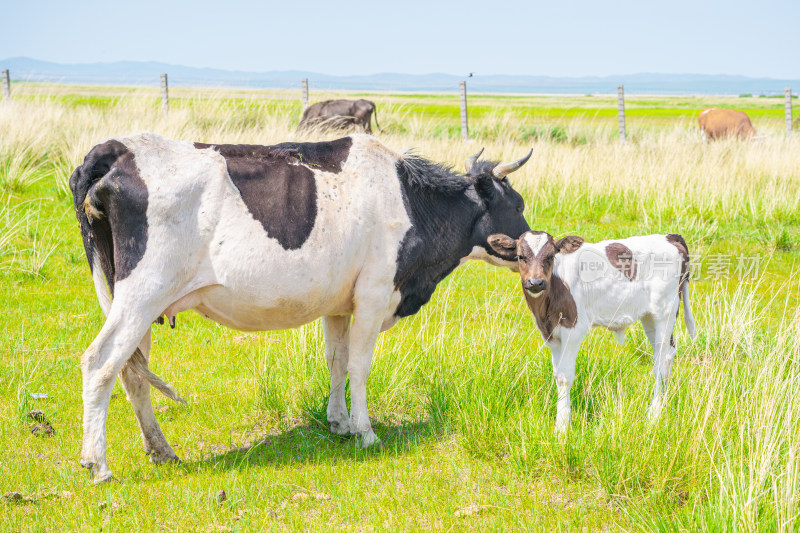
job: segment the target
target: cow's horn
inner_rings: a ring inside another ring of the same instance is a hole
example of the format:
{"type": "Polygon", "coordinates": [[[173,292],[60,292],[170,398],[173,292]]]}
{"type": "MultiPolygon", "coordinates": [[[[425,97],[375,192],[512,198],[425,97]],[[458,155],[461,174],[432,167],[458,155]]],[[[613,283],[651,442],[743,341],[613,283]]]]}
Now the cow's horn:
{"type": "Polygon", "coordinates": [[[466,159],[465,162],[466,172],[469,172],[472,167],[477,161],[479,157],[480,157],[484,150],[484,148],[481,148],[476,154],[466,159]]]}
{"type": "Polygon", "coordinates": [[[517,161],[498,164],[492,171],[493,176],[498,180],[502,179],[509,174],[517,170],[530,159],[533,150],[531,149],[527,155],[517,161]]]}

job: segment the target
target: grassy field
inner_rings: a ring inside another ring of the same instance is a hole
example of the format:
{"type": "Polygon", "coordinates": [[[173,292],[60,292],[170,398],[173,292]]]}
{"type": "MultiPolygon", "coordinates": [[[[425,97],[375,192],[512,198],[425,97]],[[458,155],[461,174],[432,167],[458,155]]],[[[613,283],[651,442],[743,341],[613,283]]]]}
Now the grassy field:
{"type": "Polygon", "coordinates": [[[169,118],[161,117],[157,89],[14,84],[12,101],[0,106],[0,490],[0,531],[110,530],[227,531],[351,529],[355,530],[794,531],[800,511],[800,136],[783,137],[782,99],[627,97],[629,143],[617,142],[615,98],[595,96],[470,96],[472,143],[459,141],[457,95],[375,94],[385,144],[457,165],[483,145],[490,159],[516,159],[533,146],[534,158],[511,179],[526,199],[526,217],[533,228],[595,240],[639,234],[677,232],[686,238],[695,264],[692,303],[700,335],[690,344],[681,319],[677,329],[678,350],[665,415],[650,427],[644,415],[652,390],[652,354],[640,326],[629,328],[627,345],[619,347],[608,332],[595,330],[581,348],[573,393],[573,423],[565,439],[554,435],[555,394],[550,357],[523,302],[517,275],[481,264],[463,266],[441,284],[429,305],[379,338],[368,387],[372,420],[384,447],[361,451],[352,439],[332,436],[326,428],[327,371],[319,322],[292,331],[246,334],[225,329],[188,312],[178,317],[176,330],[155,326],[151,367],[179,390],[188,405],[174,405],[154,391],[157,418],[183,463],[158,467],[146,461],[133,412],[116,384],[108,421],[108,459],[120,482],[94,486],[79,464],[82,413],[79,358],[102,324],[66,183],[71,171],[96,142],[149,129],[180,140],[269,144],[291,139],[301,112],[297,94],[288,92],[172,89],[169,118]],[[729,141],[703,146],[694,124],[697,111],[710,104],[747,110],[763,139],[752,143],[729,141]],[[50,437],[32,434],[29,411],[42,410],[56,432],[50,437]]]}

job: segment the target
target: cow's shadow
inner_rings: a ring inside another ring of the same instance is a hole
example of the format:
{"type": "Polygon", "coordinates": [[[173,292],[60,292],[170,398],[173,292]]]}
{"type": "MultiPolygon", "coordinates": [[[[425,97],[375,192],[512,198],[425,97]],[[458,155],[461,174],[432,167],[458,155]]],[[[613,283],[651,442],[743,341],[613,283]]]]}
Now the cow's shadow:
{"type": "Polygon", "coordinates": [[[356,437],[352,435],[340,436],[331,433],[325,421],[312,414],[302,422],[288,429],[252,439],[243,446],[226,449],[218,449],[200,453],[201,457],[189,458],[181,463],[181,468],[193,472],[224,469],[236,469],[246,466],[250,467],[267,466],[277,467],[290,466],[301,463],[332,464],[343,461],[365,462],[391,456],[406,454],[423,445],[441,440],[445,432],[429,421],[413,421],[394,423],[373,422],[373,429],[382,441],[378,444],[362,450],[359,446],[356,437]]]}

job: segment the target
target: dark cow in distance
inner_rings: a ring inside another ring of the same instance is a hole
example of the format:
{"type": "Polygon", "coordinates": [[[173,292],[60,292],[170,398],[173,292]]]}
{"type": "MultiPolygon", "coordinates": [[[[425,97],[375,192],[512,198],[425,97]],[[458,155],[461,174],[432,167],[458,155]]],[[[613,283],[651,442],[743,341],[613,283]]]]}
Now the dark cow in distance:
{"type": "Polygon", "coordinates": [[[720,139],[725,137],[734,136],[744,139],[748,139],[755,136],[755,131],[747,114],[741,111],[731,109],[719,108],[707,108],[700,113],[698,117],[698,121],[702,136],[704,141],[720,139]]]}
{"type": "Polygon", "coordinates": [[[298,127],[298,131],[311,129],[330,130],[343,130],[354,128],[371,134],[371,120],[374,113],[376,126],[380,130],[377,118],[376,106],[373,102],[363,99],[354,100],[342,99],[336,99],[316,103],[305,109],[298,127]]]}
{"type": "Polygon", "coordinates": [[[106,422],[111,389],[118,374],[138,420],[146,453],[156,462],[178,460],[154,417],[150,397],[150,385],[179,401],[176,391],[148,369],[152,324],[190,309],[227,327],[250,331],[296,328],[322,317],[327,361],[331,376],[327,419],[334,434],[356,434],[362,447],[378,441],[369,421],[366,384],[377,336],[402,318],[416,313],[431,298],[438,283],[467,259],[477,259],[516,270],[516,262],[501,258],[488,243],[488,236],[500,232],[515,239],[530,228],[523,216],[524,202],[506,178],[532,155],[503,165],[470,157],[465,176],[421,157],[393,152],[372,136],[361,134],[321,143],[284,143],[273,146],[205,144],[175,141],[149,133],[98,143],[69,178],[74,204],[99,303],[107,317],[102,329],[82,357],[84,418],[81,460],[99,482],[112,478],[106,460],[106,422]],[[345,380],[350,374],[351,412],[345,402],[345,380]]]}

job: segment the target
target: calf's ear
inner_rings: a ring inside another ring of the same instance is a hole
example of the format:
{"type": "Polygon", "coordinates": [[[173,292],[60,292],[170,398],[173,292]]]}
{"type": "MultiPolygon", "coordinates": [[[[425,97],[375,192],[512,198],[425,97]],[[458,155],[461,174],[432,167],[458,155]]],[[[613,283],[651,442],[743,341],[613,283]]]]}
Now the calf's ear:
{"type": "Polygon", "coordinates": [[[502,258],[511,261],[515,261],[517,258],[517,244],[516,240],[512,239],[508,236],[503,234],[493,234],[488,237],[487,241],[491,248],[502,258]]]}
{"type": "Polygon", "coordinates": [[[557,241],[555,245],[557,253],[561,253],[568,254],[573,252],[580,248],[581,245],[585,242],[583,238],[579,236],[567,236],[557,241]]]}

